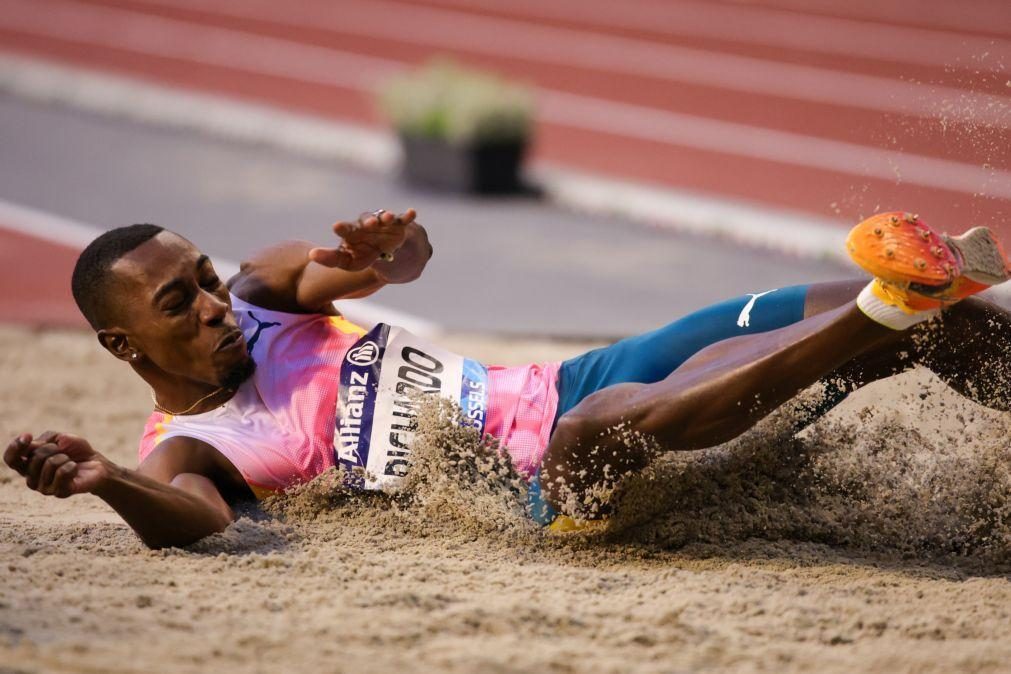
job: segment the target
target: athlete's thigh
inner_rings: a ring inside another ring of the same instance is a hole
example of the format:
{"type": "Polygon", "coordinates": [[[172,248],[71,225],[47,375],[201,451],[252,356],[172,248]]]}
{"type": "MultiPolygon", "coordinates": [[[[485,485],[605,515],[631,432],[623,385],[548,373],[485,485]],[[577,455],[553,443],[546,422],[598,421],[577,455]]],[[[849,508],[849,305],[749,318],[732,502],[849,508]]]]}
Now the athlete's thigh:
{"type": "MultiPolygon", "coordinates": [[[[610,346],[595,350],[564,362],[559,373],[559,403],[551,438],[541,466],[549,466],[567,483],[579,482],[573,479],[595,458],[580,454],[597,452],[600,445],[617,439],[600,436],[609,429],[624,423],[635,426],[634,415],[645,410],[637,403],[648,397],[650,386],[665,379],[693,355],[711,345],[729,338],[774,330],[804,320],[807,286],[796,286],[746,295],[702,309],[652,332],[622,340],[610,346]]],[[[557,514],[544,498],[539,471],[530,482],[529,503],[532,519],[549,525],[557,514]]],[[[623,442],[614,442],[611,459],[616,466],[627,470],[641,465],[647,457],[643,447],[630,446],[623,442]]]]}
{"type": "Polygon", "coordinates": [[[651,332],[624,339],[609,346],[592,351],[564,362],[559,373],[559,398],[558,417],[571,410],[589,395],[611,386],[628,383],[649,384],[663,380],[695,354],[716,343],[734,337],[771,331],[800,321],[805,317],[808,289],[806,285],[776,289],[745,295],[704,308],[651,332]]]}

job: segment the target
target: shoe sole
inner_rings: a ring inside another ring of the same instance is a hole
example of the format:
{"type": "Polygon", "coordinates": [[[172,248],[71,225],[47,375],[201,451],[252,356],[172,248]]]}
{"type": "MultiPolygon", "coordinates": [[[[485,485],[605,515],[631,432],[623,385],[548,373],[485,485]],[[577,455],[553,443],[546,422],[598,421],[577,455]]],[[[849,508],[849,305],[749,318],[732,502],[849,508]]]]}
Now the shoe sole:
{"type": "Polygon", "coordinates": [[[984,285],[993,286],[1011,280],[1011,266],[1001,245],[991,230],[985,227],[975,227],[956,237],[942,236],[943,240],[961,257],[962,269],[961,274],[971,280],[984,285]]]}
{"type": "MultiPolygon", "coordinates": [[[[847,238],[847,249],[852,259],[862,268],[873,276],[889,283],[904,286],[912,284],[933,287],[943,287],[952,283],[962,272],[963,261],[947,242],[915,215],[901,212],[880,213],[865,220],[854,227],[847,238]]],[[[973,238],[971,247],[984,247],[973,238]]],[[[973,257],[984,257],[974,253],[973,257]]]]}

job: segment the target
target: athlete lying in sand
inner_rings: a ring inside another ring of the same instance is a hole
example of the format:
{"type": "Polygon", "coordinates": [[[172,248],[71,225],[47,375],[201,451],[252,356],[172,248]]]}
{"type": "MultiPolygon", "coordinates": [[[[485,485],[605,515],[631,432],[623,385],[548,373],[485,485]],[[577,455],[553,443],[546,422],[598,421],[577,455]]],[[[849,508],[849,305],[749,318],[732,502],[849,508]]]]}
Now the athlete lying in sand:
{"type": "Polygon", "coordinates": [[[344,242],[332,250],[292,241],[267,250],[245,263],[226,288],[205,255],[184,238],[152,225],[137,225],[104,233],[82,253],[74,273],[74,296],[103,346],[151,385],[155,407],[141,442],[139,468],[132,470],[113,464],[78,436],[53,432],[15,437],[4,454],[5,463],[26,477],[28,488],[59,497],[92,492],[112,506],[150,547],[185,545],[225,528],[235,518],[230,503],[304,482],[337,464],[350,469],[349,481],[362,488],[392,488],[405,471],[417,412],[413,391],[435,392],[459,402],[468,423],[502,441],[517,471],[531,478],[532,517],[558,529],[607,516],[609,492],[622,476],[648,465],[651,443],[628,443],[629,435],[654,439],[665,449],[688,450],[712,446],[739,435],[805,387],[822,380],[835,383],[821,413],[854,388],[919,364],[930,368],[958,391],[983,404],[1007,410],[1011,402],[1008,374],[989,365],[1008,361],[1011,313],[969,295],[1011,278],[1011,266],[988,230],[977,229],[957,239],[940,238],[914,216],[886,213],[859,224],[847,242],[854,259],[878,278],[871,283],[853,281],[770,290],[709,307],[658,330],[566,361],[511,368],[484,367],[382,323],[368,333],[340,316],[331,302],[370,294],[386,284],[414,281],[433,251],[412,210],[398,216],[381,211],[333,227],[344,242]]]}

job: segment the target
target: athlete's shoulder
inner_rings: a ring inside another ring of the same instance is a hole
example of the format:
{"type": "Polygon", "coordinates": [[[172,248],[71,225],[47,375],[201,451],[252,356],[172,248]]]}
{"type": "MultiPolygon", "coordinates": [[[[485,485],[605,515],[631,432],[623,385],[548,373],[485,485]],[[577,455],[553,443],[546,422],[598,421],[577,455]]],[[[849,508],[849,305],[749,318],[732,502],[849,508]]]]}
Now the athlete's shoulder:
{"type": "Polygon", "coordinates": [[[248,487],[240,472],[229,460],[210,444],[193,437],[178,435],[166,439],[155,446],[151,452],[147,454],[138,467],[138,472],[165,483],[169,483],[177,476],[183,474],[197,474],[210,479],[226,499],[231,495],[245,497],[248,491],[248,487]]]}
{"type": "Polygon", "coordinates": [[[232,294],[249,304],[272,311],[297,314],[314,313],[338,315],[332,304],[323,306],[314,311],[308,311],[297,302],[298,285],[308,262],[308,253],[315,245],[306,241],[286,241],[263,249],[241,264],[239,272],[228,281],[227,285],[232,294]]]}

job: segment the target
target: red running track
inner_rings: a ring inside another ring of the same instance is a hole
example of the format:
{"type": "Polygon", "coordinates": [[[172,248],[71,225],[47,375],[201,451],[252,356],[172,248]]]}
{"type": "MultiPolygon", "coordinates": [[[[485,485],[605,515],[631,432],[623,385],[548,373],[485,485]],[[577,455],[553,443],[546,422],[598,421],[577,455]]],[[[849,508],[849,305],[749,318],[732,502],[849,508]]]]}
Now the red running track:
{"type": "Polygon", "coordinates": [[[601,174],[677,187],[853,220],[881,209],[915,210],[939,227],[954,230],[983,223],[1011,237],[1011,73],[1011,2],[976,0],[968,12],[943,0],[878,2],[766,0],[744,4],[690,0],[511,0],[294,0],[0,0],[0,48],[371,125],[382,125],[372,102],[373,88],[392,73],[441,53],[529,82],[537,88],[539,118],[535,158],[601,174]]]}
{"type": "Polygon", "coordinates": [[[79,252],[78,248],[44,240],[7,228],[0,221],[0,289],[0,322],[15,322],[38,326],[65,327],[79,328],[87,326],[73,300],[70,290],[71,272],[79,252]],[[42,259],[46,263],[40,266],[42,259]]]}

